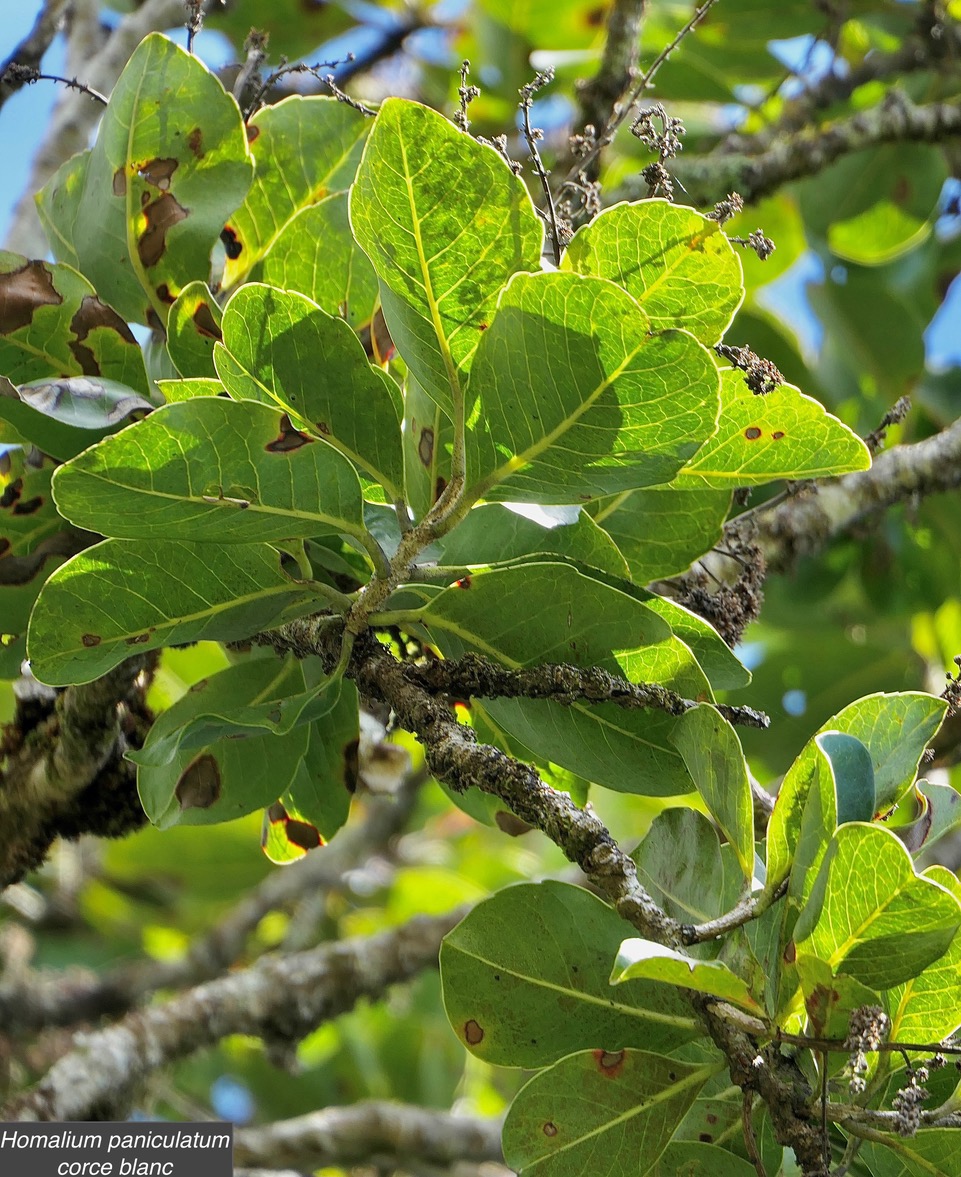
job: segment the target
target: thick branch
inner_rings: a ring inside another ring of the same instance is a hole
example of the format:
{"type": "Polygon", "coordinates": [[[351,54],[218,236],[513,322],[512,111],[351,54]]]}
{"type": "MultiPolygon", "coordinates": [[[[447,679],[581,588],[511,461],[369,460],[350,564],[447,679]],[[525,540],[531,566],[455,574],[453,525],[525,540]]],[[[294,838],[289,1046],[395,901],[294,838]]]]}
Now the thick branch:
{"type": "Polygon", "coordinates": [[[128,742],[121,722],[126,719],[129,732],[134,735],[135,716],[143,710],[143,685],[136,682],[147,663],[143,657],[129,659],[101,679],[56,694],[28,679],[22,688],[14,721],[4,731],[5,764],[0,779],[0,888],[16,881],[41,862],[56,836],[75,837],[86,831],[111,836],[130,831],[146,820],[137,799],[134,767],[121,758],[128,742]]]}
{"type": "Polygon", "coordinates": [[[27,83],[29,75],[22,72],[9,77],[5,76],[8,67],[15,64],[30,70],[37,70],[46,52],[60,28],[70,0],[45,0],[30,31],[9,56],[0,66],[0,109],[9,97],[27,83]]]}
{"type": "MultiPolygon", "coordinates": [[[[432,662],[424,666],[410,666],[405,669],[409,681],[432,692],[443,692],[457,698],[515,698],[548,699],[567,705],[583,700],[592,703],[610,702],[627,710],[654,708],[678,716],[696,707],[698,703],[657,684],[632,683],[599,667],[581,668],[566,664],[545,664],[530,668],[507,670],[480,656],[470,653],[455,661],[432,662]]],[[[722,705],[717,708],[731,723],[760,728],[769,727],[769,718],[754,708],[722,705]]]]}
{"type": "MultiPolygon", "coordinates": [[[[747,203],[753,203],[791,181],[817,174],[843,156],[887,143],[939,142],[961,136],[961,102],[956,101],[917,106],[902,94],[892,90],[880,105],[845,119],[840,119],[818,130],[784,137],[757,154],[746,153],[716,154],[699,158],[677,159],[672,170],[687,194],[684,199],[694,205],[708,206],[731,191],[737,191],[747,203]]],[[[637,199],[647,196],[647,185],[640,176],[628,180],[616,199],[637,199]]]]}
{"type": "Polygon", "coordinates": [[[169,1001],[126,1016],[120,1022],[102,1031],[76,1036],[73,1050],[59,1060],[35,1089],[12,1100],[0,1112],[0,1121],[122,1119],[138,1087],[152,1071],[232,1034],[250,1034],[283,1044],[297,1041],[324,1022],[352,1008],[361,997],[379,998],[390,985],[408,980],[436,964],[441,939],[467,912],[462,908],[438,917],[417,917],[405,925],[372,937],[350,939],[304,952],[266,958],[251,967],[207,983],[169,1001]]]}
{"type": "Polygon", "coordinates": [[[580,113],[579,126],[593,126],[598,133],[607,125],[620,101],[626,96],[636,75],[639,59],[641,27],[647,0],[615,0],[608,14],[605,47],[600,65],[594,76],[577,88],[580,113]]]}
{"type": "Polygon", "coordinates": [[[447,1168],[460,1161],[501,1162],[500,1120],[464,1116],[386,1101],[367,1101],[344,1107],[330,1107],[306,1116],[236,1131],[234,1157],[237,1164],[268,1167],[287,1166],[309,1172],[322,1167],[345,1167],[360,1163],[387,1168],[415,1161],[447,1168]]]}
{"type": "MultiPolygon", "coordinates": [[[[917,443],[898,446],[879,454],[870,470],[847,475],[839,479],[818,484],[816,493],[791,498],[768,511],[761,510],[753,516],[757,537],[771,570],[785,570],[800,556],[816,553],[838,535],[879,515],[896,503],[931,494],[953,490],[961,486],[961,421],[957,421],[940,433],[917,443]]],[[[735,520],[729,526],[733,531],[738,525],[735,520]]]]}

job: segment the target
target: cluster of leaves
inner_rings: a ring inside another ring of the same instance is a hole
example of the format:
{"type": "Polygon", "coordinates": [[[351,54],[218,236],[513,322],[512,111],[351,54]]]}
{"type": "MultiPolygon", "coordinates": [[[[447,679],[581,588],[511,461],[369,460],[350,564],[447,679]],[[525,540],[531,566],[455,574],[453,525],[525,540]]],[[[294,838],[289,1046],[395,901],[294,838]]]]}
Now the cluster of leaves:
{"type": "MultiPolygon", "coordinates": [[[[957,794],[916,779],[920,756],[944,717],[944,702],[916,693],[871,696],[840,712],[807,744],[785,778],[763,846],[756,848],[750,778],[736,732],[714,707],[715,691],[743,687],[750,676],[707,622],[642,586],[681,571],[718,540],[734,488],[866,469],[868,450],[849,428],[789,384],[759,398],[714,353],[743,298],[741,262],[716,218],[659,199],[615,205],[576,233],[558,268],[543,261],[543,225],[524,184],[499,154],[420,104],[391,98],[372,121],[333,98],[290,98],[243,121],[236,104],[201,63],[161,36],[150,36],[132,56],[110,99],[94,147],[65,164],[38,198],[57,263],[0,255],[0,439],[5,443],[0,588],[9,677],[27,649],[35,677],[54,686],[90,682],[134,654],[207,639],[236,644],[301,617],[319,617],[344,636],[341,661],[232,648],[232,665],[196,685],[158,718],[136,760],[143,808],[157,826],[222,822],[263,808],[265,849],[282,862],[331,837],[346,820],[358,742],[358,693],[344,673],[354,633],[391,631],[449,659],[473,651],[510,670],[562,662],[668,688],[692,703],[681,716],[606,702],[499,699],[471,704],[471,721],[484,741],[536,766],[583,802],[590,786],[649,796],[698,795],[698,803],[664,813],[635,854],[641,879],[668,914],[696,926],[747,904],[752,920],[685,953],[624,936],[624,923],[591,894],[559,883],[514,887],[481,904],[449,938],[441,960],[448,1016],[467,1048],[494,1063],[540,1069],[513,1105],[504,1133],[508,1163],[561,1176],[590,1171],[601,1148],[608,1172],[677,1172],[686,1161],[735,1175],[746,1165],[730,1151],[742,1111],[682,990],[744,1010],[762,1038],[805,1033],[843,1040],[852,1010],[883,1006],[898,1040],[941,1042],[961,1021],[946,980],[956,968],[961,889],[940,867],[918,875],[910,856],[955,822],[957,794]],[[154,331],[144,354],[128,323],[154,331]],[[220,239],[224,255],[211,275],[211,250],[220,239]]],[[[900,1056],[884,1054],[859,1101],[880,1101],[899,1085],[900,1056]]],[[[896,1146],[923,1166],[947,1147],[940,1129],[896,1146]]],[[[480,794],[454,798],[473,814],[491,817],[480,794]]]]}

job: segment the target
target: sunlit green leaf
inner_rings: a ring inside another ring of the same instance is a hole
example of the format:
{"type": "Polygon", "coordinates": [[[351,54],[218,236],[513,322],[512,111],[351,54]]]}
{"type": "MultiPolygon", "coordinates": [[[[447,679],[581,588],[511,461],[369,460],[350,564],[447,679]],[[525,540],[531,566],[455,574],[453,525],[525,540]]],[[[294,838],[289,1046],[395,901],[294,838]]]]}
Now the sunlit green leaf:
{"type": "Polygon", "coordinates": [[[350,219],[356,239],[369,257],[380,280],[384,313],[393,341],[425,392],[450,415],[455,389],[461,390],[476,347],[492,320],[501,286],[517,271],[539,269],[543,230],[524,184],[492,147],[480,144],[434,111],[410,101],[392,98],[383,103],[369,137],[350,197],[350,219]]]}
{"type": "Polygon", "coordinates": [[[677,987],[690,989],[716,997],[757,1013],[761,1012],[761,1008],[742,979],[720,961],[700,961],[652,941],[638,938],[630,938],[621,942],[611,976],[611,984],[617,984],[634,979],[645,979],[677,987]]]}
{"type": "Polygon", "coordinates": [[[92,150],[65,163],[38,196],[38,209],[56,255],[74,265],[93,283],[99,296],[130,321],[164,323],[170,306],[189,281],[208,279],[211,250],[228,216],[242,200],[251,182],[252,166],[238,106],[199,59],[160,34],[152,33],[135,49],[114,88],[92,150]]]}
{"type": "Polygon", "coordinates": [[[610,281],[571,274],[549,273],[514,277],[501,296],[496,315],[477,351],[469,388],[468,473],[472,496],[547,503],[568,503],[670,481],[714,429],[717,412],[717,370],[707,350],[685,331],[649,335],[649,323],[634,301],[610,281]]]}
{"type": "Polygon", "coordinates": [[[190,378],[216,378],[213,360],[213,345],[222,338],[221,331],[222,311],[206,283],[197,281],[186,285],[171,308],[167,323],[167,348],[170,356],[181,375],[190,378]]]}

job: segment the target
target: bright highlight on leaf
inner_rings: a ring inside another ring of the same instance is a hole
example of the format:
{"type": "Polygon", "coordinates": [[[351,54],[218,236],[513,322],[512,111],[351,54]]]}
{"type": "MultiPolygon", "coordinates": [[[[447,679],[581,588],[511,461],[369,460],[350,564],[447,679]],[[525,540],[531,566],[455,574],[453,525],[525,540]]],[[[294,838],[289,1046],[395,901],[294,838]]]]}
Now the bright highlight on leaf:
{"type": "Polygon", "coordinates": [[[743,980],[731,971],[727,965],[719,961],[699,961],[649,940],[631,938],[623,941],[619,949],[611,977],[612,985],[640,978],[695,990],[736,1004],[756,1014],[761,1013],[762,1009],[743,980]]]}

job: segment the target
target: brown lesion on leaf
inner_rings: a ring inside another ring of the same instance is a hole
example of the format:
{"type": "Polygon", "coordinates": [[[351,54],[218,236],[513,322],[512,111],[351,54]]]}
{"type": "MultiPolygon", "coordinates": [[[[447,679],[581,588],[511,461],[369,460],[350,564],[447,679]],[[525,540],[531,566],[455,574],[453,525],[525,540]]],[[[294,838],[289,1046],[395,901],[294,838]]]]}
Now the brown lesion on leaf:
{"type": "Polygon", "coordinates": [[[101,643],[102,639],[100,635],[89,633],[84,633],[81,637],[81,641],[84,647],[89,648],[93,648],[97,646],[101,643]]]}
{"type": "Polygon", "coordinates": [[[20,586],[28,584],[40,573],[48,559],[59,557],[69,557],[89,546],[91,539],[78,532],[68,529],[46,538],[36,545],[29,553],[17,556],[11,553],[11,542],[6,538],[0,538],[0,586],[20,586]]]}
{"type": "Polygon", "coordinates": [[[756,426],[752,426],[744,429],[744,435],[747,440],[756,440],[762,436],[762,430],[756,426]]]}
{"type": "Polygon", "coordinates": [[[147,222],[147,227],[141,235],[137,244],[138,256],[143,266],[148,268],[157,264],[165,251],[167,234],[171,228],[186,218],[188,213],[168,191],[143,207],[143,212],[147,222]]]}
{"type": "Polygon", "coordinates": [[[39,307],[49,305],[62,305],[63,297],[55,288],[50,268],[43,261],[30,261],[23,266],[6,273],[0,274],[0,334],[10,334],[27,326],[32,322],[34,314],[39,307]]]}
{"type": "Polygon", "coordinates": [[[473,1046],[479,1045],[483,1040],[485,1036],[485,1032],[476,1020],[470,1019],[464,1024],[464,1038],[468,1045],[473,1046]]]}
{"type": "Polygon", "coordinates": [[[127,190],[127,177],[125,167],[120,167],[114,173],[112,181],[112,190],[114,195],[118,197],[125,197],[127,190]]]}
{"type": "Polygon", "coordinates": [[[245,128],[248,143],[253,143],[259,136],[261,132],[260,127],[254,124],[248,123],[245,128]]]}
{"type": "Polygon", "coordinates": [[[19,501],[13,506],[13,514],[16,516],[23,516],[33,514],[41,508],[45,501],[43,497],[38,495],[29,500],[19,501]]]}
{"type": "Polygon", "coordinates": [[[214,757],[208,753],[204,753],[191,762],[178,779],[175,791],[175,795],[182,810],[193,808],[207,809],[217,801],[221,794],[221,779],[219,767],[214,757]]]}
{"type": "Polygon", "coordinates": [[[332,431],[328,423],[324,421],[320,421],[315,423],[317,430],[324,436],[332,436],[332,431]]]}
{"type": "Polygon", "coordinates": [[[543,1124],[542,1129],[544,1135],[551,1138],[557,1136],[558,1132],[557,1126],[551,1121],[548,1121],[543,1124]]]}
{"type": "Polygon", "coordinates": [[[429,468],[433,458],[434,450],[435,434],[432,428],[425,427],[421,432],[417,447],[419,459],[424,466],[429,468]]]}
{"type": "Polygon", "coordinates": [[[148,183],[164,192],[169,190],[173,174],[179,165],[179,161],[173,158],[154,158],[138,167],[138,175],[148,183]]]}
{"type": "Polygon", "coordinates": [[[110,307],[104,303],[95,295],[87,295],[82,300],[80,306],[71,320],[70,329],[74,336],[67,344],[79,364],[84,375],[91,376],[101,376],[100,367],[93,352],[85,343],[92,330],[99,328],[114,331],[125,343],[137,347],[136,341],[126,322],[110,307]]]}
{"type": "Polygon", "coordinates": [[[224,246],[227,258],[231,260],[235,260],[240,257],[244,247],[238,238],[236,231],[228,225],[224,227],[220,234],[220,238],[224,246]]]}
{"type": "Polygon", "coordinates": [[[280,431],[278,437],[265,446],[266,451],[272,453],[287,453],[292,452],[314,441],[307,434],[295,428],[287,414],[282,414],[280,421],[280,431]]]}
{"type": "Polygon", "coordinates": [[[299,820],[288,818],[285,827],[285,836],[290,843],[305,851],[313,850],[323,844],[323,840],[315,826],[299,820]]]}
{"type": "Polygon", "coordinates": [[[785,435],[784,431],[776,430],[771,435],[773,440],[778,440],[782,439],[785,435]]]}
{"type": "Polygon", "coordinates": [[[160,301],[166,305],[172,305],[176,300],[176,296],[171,292],[167,283],[161,283],[156,288],[157,295],[160,301]]]}
{"type": "Polygon", "coordinates": [[[222,340],[222,332],[215,319],[208,303],[204,301],[199,303],[193,313],[192,318],[196,331],[201,336],[219,341],[222,340]]]}
{"type": "Polygon", "coordinates": [[[144,633],[132,636],[125,639],[125,644],[130,645],[142,644],[150,640],[150,632],[144,633]]]}
{"type": "Polygon", "coordinates": [[[190,131],[187,137],[187,146],[195,158],[200,159],[204,157],[205,153],[203,149],[203,134],[201,129],[198,125],[190,131]]]}
{"type": "Polygon", "coordinates": [[[626,1054],[625,1050],[614,1052],[595,1050],[593,1054],[597,1063],[599,1070],[608,1077],[616,1077],[623,1068],[626,1054]]]}

